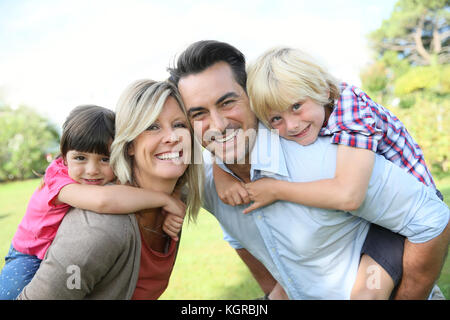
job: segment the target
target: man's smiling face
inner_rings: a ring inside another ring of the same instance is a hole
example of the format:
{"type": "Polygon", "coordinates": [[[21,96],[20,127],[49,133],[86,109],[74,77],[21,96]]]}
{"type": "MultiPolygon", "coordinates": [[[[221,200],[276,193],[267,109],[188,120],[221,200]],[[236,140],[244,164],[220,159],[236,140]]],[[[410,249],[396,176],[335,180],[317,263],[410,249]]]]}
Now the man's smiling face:
{"type": "Polygon", "coordinates": [[[189,118],[196,134],[202,140],[202,145],[226,163],[242,163],[253,145],[257,126],[257,120],[249,105],[249,100],[245,91],[236,81],[229,65],[224,62],[219,62],[199,73],[189,75],[179,80],[178,87],[187,110],[189,118]]]}

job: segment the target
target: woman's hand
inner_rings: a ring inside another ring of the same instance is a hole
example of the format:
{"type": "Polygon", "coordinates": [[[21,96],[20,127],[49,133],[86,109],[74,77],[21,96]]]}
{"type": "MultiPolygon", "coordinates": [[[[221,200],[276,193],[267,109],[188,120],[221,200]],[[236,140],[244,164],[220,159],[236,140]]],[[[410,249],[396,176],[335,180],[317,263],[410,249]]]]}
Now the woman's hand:
{"type": "Polygon", "coordinates": [[[243,211],[244,215],[256,209],[270,204],[278,200],[276,183],[277,184],[278,180],[270,178],[262,178],[252,182],[244,185],[247,191],[250,199],[253,203],[247,208],[243,211]]]}

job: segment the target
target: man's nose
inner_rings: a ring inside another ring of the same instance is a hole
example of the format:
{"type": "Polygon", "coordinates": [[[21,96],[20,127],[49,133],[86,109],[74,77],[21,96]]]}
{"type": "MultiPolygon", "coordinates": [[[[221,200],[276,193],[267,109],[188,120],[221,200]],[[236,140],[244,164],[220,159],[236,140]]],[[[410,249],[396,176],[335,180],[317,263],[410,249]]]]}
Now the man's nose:
{"type": "Polygon", "coordinates": [[[212,110],[211,112],[209,130],[213,130],[219,133],[224,134],[225,130],[228,126],[228,122],[226,118],[220,112],[216,110],[212,110]]]}

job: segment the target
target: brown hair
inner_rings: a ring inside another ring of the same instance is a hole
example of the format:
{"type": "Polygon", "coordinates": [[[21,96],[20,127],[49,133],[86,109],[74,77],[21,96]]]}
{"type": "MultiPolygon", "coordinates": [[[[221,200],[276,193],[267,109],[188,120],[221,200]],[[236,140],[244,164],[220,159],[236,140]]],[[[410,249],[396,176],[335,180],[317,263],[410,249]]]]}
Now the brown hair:
{"type": "Polygon", "coordinates": [[[63,125],[63,130],[60,145],[61,154],[64,158],[69,150],[76,150],[81,152],[85,152],[109,155],[110,151],[110,145],[114,137],[115,115],[113,111],[96,105],[82,105],[73,109],[70,113],[63,125]]]}

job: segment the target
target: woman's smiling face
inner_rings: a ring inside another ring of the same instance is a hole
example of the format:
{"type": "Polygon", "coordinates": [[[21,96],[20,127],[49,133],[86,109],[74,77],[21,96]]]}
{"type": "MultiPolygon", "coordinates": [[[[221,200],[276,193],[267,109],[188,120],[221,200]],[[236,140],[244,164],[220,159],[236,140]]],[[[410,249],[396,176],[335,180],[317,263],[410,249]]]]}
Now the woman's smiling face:
{"type": "Polygon", "coordinates": [[[182,176],[189,164],[191,157],[191,136],[188,126],[188,122],[178,103],[174,98],[169,96],[166,101],[162,110],[156,121],[134,139],[128,151],[129,155],[133,156],[134,166],[134,171],[137,181],[144,179],[157,183],[162,180],[171,180],[175,181],[182,176]]]}

